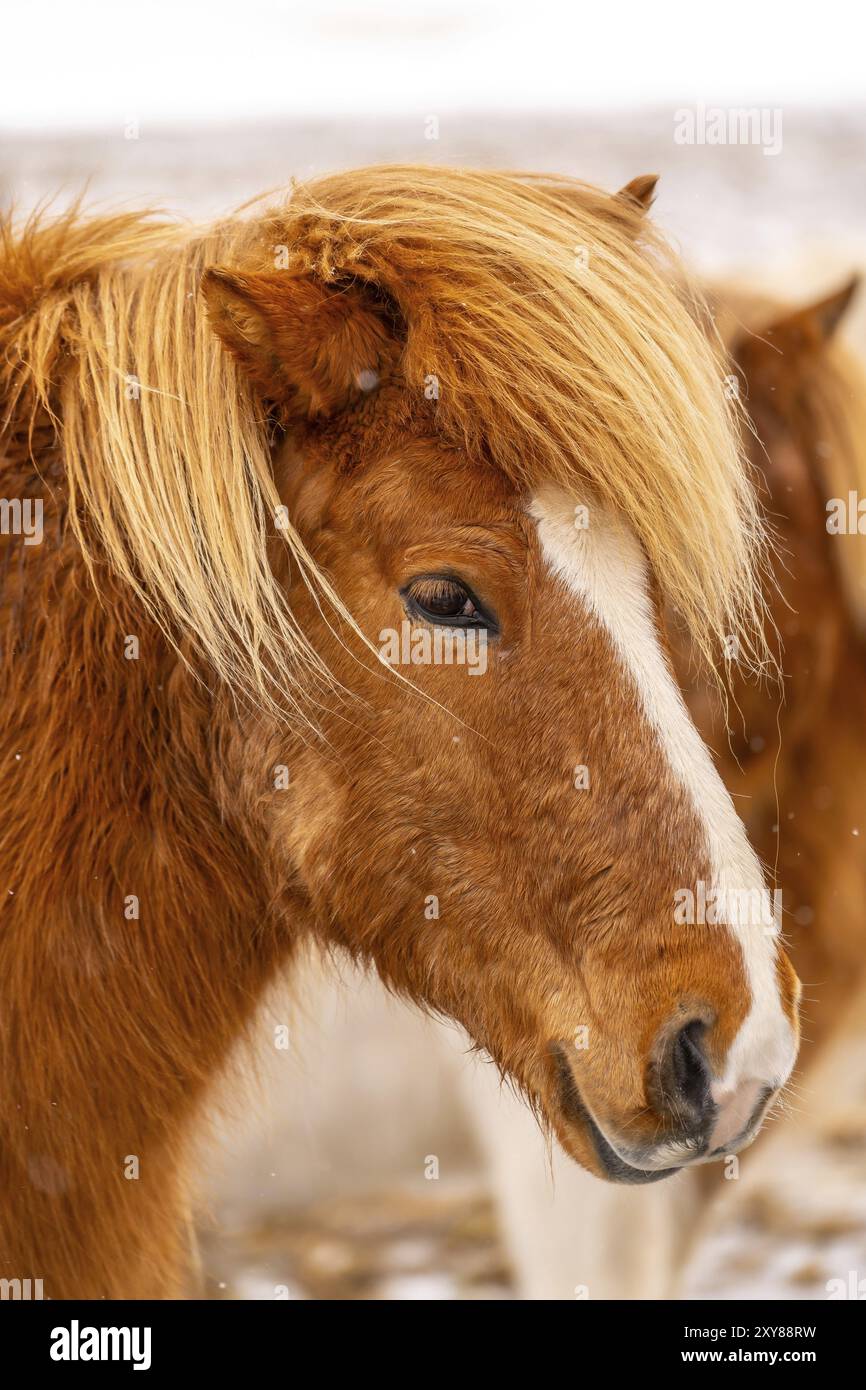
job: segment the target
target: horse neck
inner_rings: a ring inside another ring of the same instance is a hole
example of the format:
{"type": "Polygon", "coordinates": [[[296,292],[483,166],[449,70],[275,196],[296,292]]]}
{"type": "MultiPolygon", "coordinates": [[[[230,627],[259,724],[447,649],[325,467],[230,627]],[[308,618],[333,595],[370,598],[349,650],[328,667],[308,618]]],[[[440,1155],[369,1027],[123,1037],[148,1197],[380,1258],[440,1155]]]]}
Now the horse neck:
{"type": "Polygon", "coordinates": [[[4,651],[0,745],[4,766],[15,771],[0,787],[0,874],[5,885],[0,953],[0,1131],[7,1136],[0,1162],[0,1249],[16,1269],[39,1268],[49,1296],[107,1296],[132,1289],[143,1296],[175,1286],[166,1270],[183,1256],[167,1235],[166,1209],[184,1201],[178,1159],[210,1084],[255,1015],[256,1003],[293,945],[273,910],[260,833],[245,820],[243,787],[232,771],[245,762],[228,709],[212,698],[110,575],[98,573],[99,594],[86,573],[72,537],[51,522],[42,545],[23,548],[0,577],[0,614],[4,651]],[[4,1210],[2,1192],[28,1190],[35,1181],[41,1196],[23,1220],[4,1210]],[[136,1155],[150,1184],[123,1181],[119,1166],[125,1155],[136,1155]]]}

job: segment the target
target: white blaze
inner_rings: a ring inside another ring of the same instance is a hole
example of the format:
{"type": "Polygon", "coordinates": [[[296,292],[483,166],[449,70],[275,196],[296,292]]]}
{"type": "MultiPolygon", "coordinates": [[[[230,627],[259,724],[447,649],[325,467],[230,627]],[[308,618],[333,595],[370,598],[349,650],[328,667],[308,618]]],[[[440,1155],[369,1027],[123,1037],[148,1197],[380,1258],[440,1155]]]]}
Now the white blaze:
{"type": "MultiPolygon", "coordinates": [[[[541,492],[531,503],[530,513],[536,521],[542,551],[552,571],[604,628],[623,666],[633,681],[646,716],[657,736],[668,765],[689,796],[704,830],[717,902],[748,893],[757,902],[765,892],[763,874],[730,797],[691,718],[660,643],[650,594],[646,557],[631,530],[596,501],[588,505],[589,525],[575,525],[577,499],[554,487],[541,492]]],[[[752,1079],[778,1084],[786,1080],[797,1052],[793,1031],[783,1012],[776,973],[776,927],[751,919],[744,921],[738,912],[718,914],[739,941],[751,994],[751,1007],[729,1051],[725,1076],[712,1087],[720,1104],[742,1083],[752,1079]]]]}

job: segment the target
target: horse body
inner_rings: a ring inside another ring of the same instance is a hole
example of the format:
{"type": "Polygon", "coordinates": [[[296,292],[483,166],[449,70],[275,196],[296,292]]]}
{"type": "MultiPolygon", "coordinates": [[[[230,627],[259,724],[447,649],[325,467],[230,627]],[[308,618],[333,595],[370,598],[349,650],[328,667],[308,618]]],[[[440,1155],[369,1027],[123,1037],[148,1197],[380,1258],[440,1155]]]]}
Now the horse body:
{"type": "Polygon", "coordinates": [[[762,886],[760,870],[660,654],[658,607],[666,594],[704,649],[731,626],[753,637],[755,516],[710,351],[649,255],[639,193],[612,199],[576,185],[441,171],[372,170],[315,185],[280,211],[195,235],[126,218],[5,230],[0,270],[4,490],[49,492],[44,545],[8,538],[3,602],[4,865],[0,1250],[4,1276],[40,1276],[50,1297],[174,1295],[185,1279],[184,1154],[211,1087],[268,986],[307,936],[373,964],[390,987],[457,1020],[519,1085],[573,1158],[616,1181],[641,1182],[749,1139],[794,1062],[797,982],[767,927],[721,914],[722,932],[681,931],[671,916],[677,890],[706,880],[722,897],[762,886]],[[485,634],[491,658],[483,681],[454,664],[421,666],[410,682],[371,659],[370,638],[401,625],[485,634]],[[591,284],[574,278],[573,245],[592,246],[591,284]],[[592,795],[574,781],[575,765],[590,769],[592,795]]]}

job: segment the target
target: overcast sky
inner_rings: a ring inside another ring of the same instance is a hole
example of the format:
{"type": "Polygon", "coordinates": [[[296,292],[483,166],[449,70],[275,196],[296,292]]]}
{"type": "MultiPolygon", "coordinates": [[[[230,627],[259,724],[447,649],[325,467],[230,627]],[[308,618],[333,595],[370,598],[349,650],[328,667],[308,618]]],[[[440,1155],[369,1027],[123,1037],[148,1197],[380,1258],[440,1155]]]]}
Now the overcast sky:
{"type": "Polygon", "coordinates": [[[0,85],[0,124],[7,130],[117,126],[133,119],[145,123],[248,120],[303,115],[436,114],[457,109],[526,110],[705,102],[712,104],[859,103],[866,99],[863,0],[741,0],[639,3],[634,0],[563,0],[435,0],[185,0],[14,0],[2,15],[3,75],[0,85]]]}

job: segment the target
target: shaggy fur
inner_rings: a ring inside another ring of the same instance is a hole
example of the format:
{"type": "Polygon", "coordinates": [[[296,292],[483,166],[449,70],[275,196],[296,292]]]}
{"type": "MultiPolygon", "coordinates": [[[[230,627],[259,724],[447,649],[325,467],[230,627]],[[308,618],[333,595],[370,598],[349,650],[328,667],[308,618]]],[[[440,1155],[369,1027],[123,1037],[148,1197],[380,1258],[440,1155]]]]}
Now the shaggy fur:
{"type": "MultiPolygon", "coordinates": [[[[426,169],[365,170],[297,189],[284,207],[195,231],[137,218],[34,220],[19,231],[5,226],[0,254],[0,417],[4,496],[45,498],[44,544],[3,536],[0,986],[0,1275],[43,1278],[49,1297],[172,1296],[184,1286],[185,1147],[215,1078],[267,985],[305,935],[348,949],[417,1002],[456,1017],[528,1095],[575,1157],[596,1170],[600,1159],[550,1052],[588,1022],[594,1047],[579,1059],[581,1094],[602,1122],[639,1144],[676,1136],[684,1118],[655,1086],[652,1060],[661,1032],[696,1008],[713,1021],[706,1046],[718,1071],[748,1007],[741,956],[729,933],[674,930],[673,891],[708,875],[699,817],[670,772],[611,646],[544,568],[525,502],[536,482],[591,486],[631,523],[698,649],[714,654],[732,632],[760,654],[759,523],[721,386],[720,365],[671,282],[681,278],[641,219],[641,192],[612,197],[567,181],[426,169]],[[502,620],[489,674],[478,681],[451,667],[422,667],[400,682],[369,657],[380,629],[401,625],[405,584],[444,569],[466,575],[502,620]],[[599,771],[591,797],[574,794],[577,762],[599,771]]],[[[780,955],[780,988],[793,1015],[794,980],[780,955]]]]}

